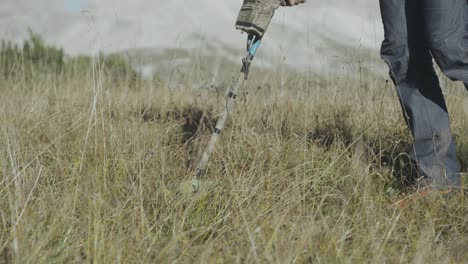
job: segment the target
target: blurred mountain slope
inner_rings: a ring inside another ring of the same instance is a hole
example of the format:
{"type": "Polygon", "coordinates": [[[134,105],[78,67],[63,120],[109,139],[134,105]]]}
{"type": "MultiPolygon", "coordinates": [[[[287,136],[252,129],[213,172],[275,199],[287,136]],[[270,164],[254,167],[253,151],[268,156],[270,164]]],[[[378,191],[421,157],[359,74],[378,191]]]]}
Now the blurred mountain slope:
{"type": "MultiPolygon", "coordinates": [[[[133,1],[119,0],[44,0],[40,1],[22,0],[3,0],[0,4],[0,24],[6,25],[0,29],[0,38],[20,41],[27,36],[27,27],[40,34],[49,42],[63,47],[68,54],[95,54],[100,50],[107,52],[134,51],[149,58],[173,50],[186,50],[192,53],[216,55],[232,60],[238,60],[243,54],[245,36],[236,31],[233,26],[242,0],[227,0],[223,1],[207,0],[174,0],[170,1],[154,0],[137,0],[133,1]]],[[[368,57],[377,58],[377,49],[383,37],[378,8],[378,2],[370,0],[331,0],[327,1],[309,0],[305,5],[293,8],[281,8],[277,13],[266,37],[259,55],[261,65],[275,65],[279,63],[298,68],[327,71],[331,68],[335,70],[340,61],[352,61],[369,62],[368,57]]]]}

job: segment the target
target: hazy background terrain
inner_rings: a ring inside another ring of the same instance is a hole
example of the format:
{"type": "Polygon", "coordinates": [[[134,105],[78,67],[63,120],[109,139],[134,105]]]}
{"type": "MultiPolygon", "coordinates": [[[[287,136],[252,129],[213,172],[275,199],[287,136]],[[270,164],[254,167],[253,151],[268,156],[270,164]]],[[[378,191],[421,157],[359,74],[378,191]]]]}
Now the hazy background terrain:
{"type": "MultiPolygon", "coordinates": [[[[117,0],[45,0],[41,1],[21,0],[3,0],[0,4],[0,38],[20,41],[27,36],[28,27],[43,36],[47,42],[64,48],[67,54],[95,54],[99,51],[110,52],[132,51],[154,59],[145,62],[147,71],[157,71],[156,64],[161,64],[164,56],[159,55],[173,51],[195,51],[199,54],[209,54],[237,62],[243,54],[245,36],[234,29],[234,23],[242,0],[217,1],[213,0],[176,0],[172,1],[152,0],[139,0],[135,1],[117,0]]],[[[374,72],[382,72],[382,64],[379,59],[371,61],[366,58],[378,56],[378,48],[383,37],[377,1],[367,0],[350,1],[346,0],[333,0],[327,1],[309,0],[307,4],[291,9],[281,8],[275,17],[260,54],[260,65],[286,65],[303,71],[340,72],[349,72],[351,64],[359,60],[374,72]],[[362,55],[367,59],[359,59],[362,55]]],[[[177,64],[191,62],[190,57],[179,54],[177,64]]],[[[173,63],[174,56],[165,56],[172,59],[169,63],[173,63]]]]}

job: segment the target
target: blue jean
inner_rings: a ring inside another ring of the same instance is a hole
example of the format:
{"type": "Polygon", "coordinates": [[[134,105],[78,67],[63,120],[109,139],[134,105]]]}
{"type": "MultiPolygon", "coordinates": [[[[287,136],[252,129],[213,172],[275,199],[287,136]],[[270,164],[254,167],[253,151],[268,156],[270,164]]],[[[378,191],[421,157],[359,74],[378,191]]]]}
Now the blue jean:
{"type": "Polygon", "coordinates": [[[434,186],[439,188],[456,187],[460,186],[460,167],[456,155],[456,146],[450,128],[447,107],[433,65],[433,58],[444,74],[453,80],[462,81],[468,89],[468,9],[467,0],[380,0],[381,13],[385,32],[385,38],[382,44],[381,55],[390,68],[390,75],[395,84],[406,121],[414,138],[413,148],[410,154],[412,159],[416,161],[419,169],[424,175],[432,180],[434,186]]]}

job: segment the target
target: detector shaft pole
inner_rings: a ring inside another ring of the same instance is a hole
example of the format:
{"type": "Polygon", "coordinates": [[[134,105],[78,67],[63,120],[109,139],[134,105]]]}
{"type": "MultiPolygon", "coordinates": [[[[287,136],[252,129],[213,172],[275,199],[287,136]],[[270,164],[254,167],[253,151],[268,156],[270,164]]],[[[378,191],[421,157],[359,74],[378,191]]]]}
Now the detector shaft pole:
{"type": "Polygon", "coordinates": [[[244,81],[248,78],[250,66],[261,43],[261,38],[249,34],[247,42],[247,48],[248,52],[246,57],[242,61],[243,63],[241,71],[233,81],[232,85],[228,88],[223,112],[220,117],[215,127],[207,147],[203,153],[201,158],[198,163],[195,174],[192,181],[192,186],[194,191],[198,191],[200,183],[204,175],[206,167],[210,157],[214,150],[217,142],[222,132],[234,107],[238,93],[244,81]]]}

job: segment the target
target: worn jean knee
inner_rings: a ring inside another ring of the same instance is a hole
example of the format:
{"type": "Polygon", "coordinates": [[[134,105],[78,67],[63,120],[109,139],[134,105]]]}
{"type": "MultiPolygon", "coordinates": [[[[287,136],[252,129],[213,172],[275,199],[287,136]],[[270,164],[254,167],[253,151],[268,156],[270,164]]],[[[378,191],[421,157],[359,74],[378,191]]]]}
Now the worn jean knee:
{"type": "Polygon", "coordinates": [[[381,47],[381,57],[389,67],[391,77],[395,83],[399,83],[405,79],[408,68],[409,62],[408,37],[407,30],[407,23],[405,7],[405,0],[379,0],[381,15],[385,33],[385,38],[381,47]]]}
{"type": "Polygon", "coordinates": [[[390,71],[390,76],[396,84],[402,82],[406,77],[408,69],[409,61],[409,57],[407,45],[405,40],[393,39],[385,39],[382,44],[381,51],[381,56],[382,58],[388,66],[390,71]]]}
{"type": "Polygon", "coordinates": [[[430,50],[434,58],[442,71],[446,76],[452,80],[457,81],[461,81],[466,84],[468,84],[468,51],[467,47],[463,47],[462,43],[460,38],[443,38],[441,39],[433,40],[429,41],[430,50]]]}
{"type": "Polygon", "coordinates": [[[423,5],[425,24],[424,30],[428,46],[436,62],[446,76],[455,81],[462,81],[466,86],[468,82],[468,1],[464,0],[424,0],[423,5]]]}

